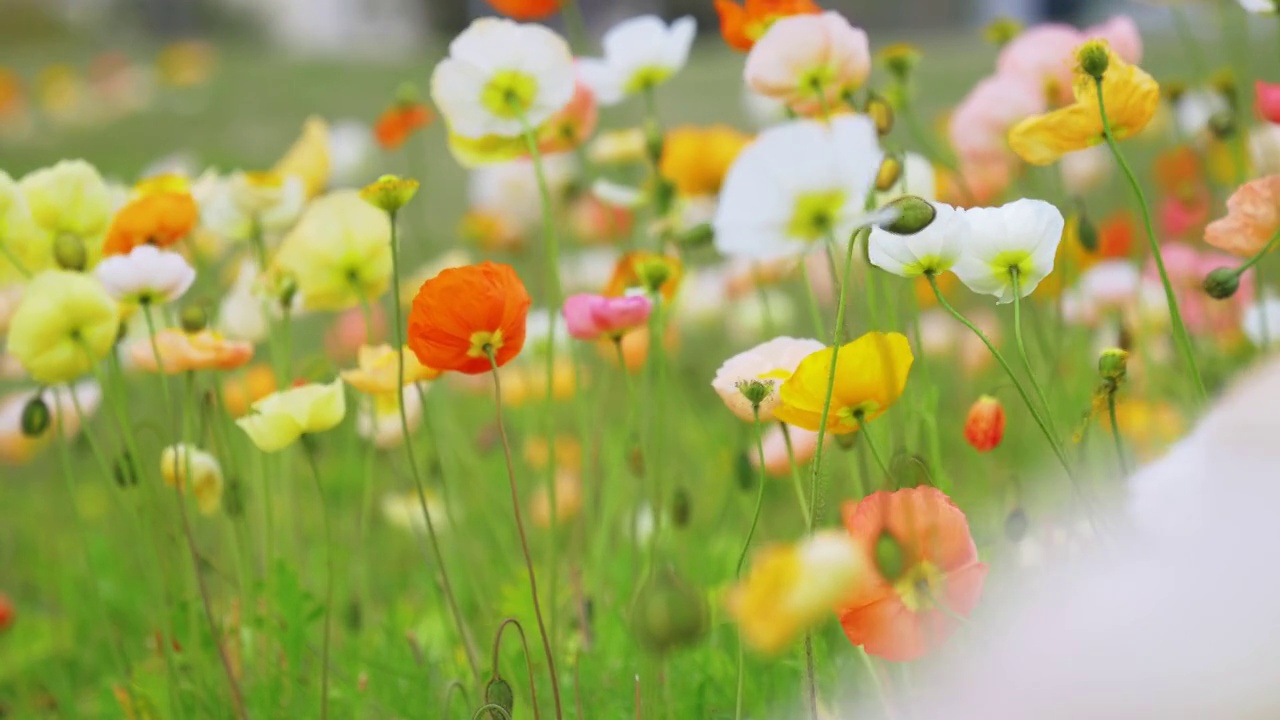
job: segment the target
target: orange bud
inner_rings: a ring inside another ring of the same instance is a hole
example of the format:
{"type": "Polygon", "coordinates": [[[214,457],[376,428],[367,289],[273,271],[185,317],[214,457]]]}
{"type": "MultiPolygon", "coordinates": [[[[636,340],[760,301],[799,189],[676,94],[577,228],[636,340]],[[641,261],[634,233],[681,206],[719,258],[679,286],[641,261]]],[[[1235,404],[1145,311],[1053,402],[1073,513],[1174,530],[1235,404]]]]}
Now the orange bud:
{"type": "Polygon", "coordinates": [[[980,452],[989,452],[999,445],[1003,438],[1006,421],[1006,416],[1002,405],[997,398],[984,394],[976,400],[969,410],[964,427],[964,434],[968,443],[980,452]]]}

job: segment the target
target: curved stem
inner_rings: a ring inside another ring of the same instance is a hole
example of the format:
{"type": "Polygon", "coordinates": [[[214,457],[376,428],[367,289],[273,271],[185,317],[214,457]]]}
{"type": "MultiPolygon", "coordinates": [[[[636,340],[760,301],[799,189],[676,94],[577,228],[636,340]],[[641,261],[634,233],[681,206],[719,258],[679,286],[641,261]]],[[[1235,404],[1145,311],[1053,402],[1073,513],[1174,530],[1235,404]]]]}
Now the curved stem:
{"type": "Polygon", "coordinates": [[[1140,207],[1148,242],[1164,289],[1176,341],[1191,376],[1201,404],[1207,401],[1207,392],[1196,361],[1191,340],[1181,315],[1174,290],[1166,269],[1153,226],[1149,207],[1140,184],[1120,150],[1114,136],[1106,111],[1101,78],[1095,78],[1095,85],[1106,142],[1127,180],[1140,207]]]}
{"type": "Polygon", "coordinates": [[[455,690],[460,693],[464,703],[469,706],[470,702],[465,686],[459,680],[451,680],[447,687],[441,714],[441,718],[447,718],[449,710],[451,706],[452,700],[455,695],[455,690]]]}
{"type": "Polygon", "coordinates": [[[495,392],[496,418],[505,458],[514,517],[522,549],[529,581],[532,601],[548,665],[555,707],[555,718],[562,720],[562,708],[553,650],[543,618],[534,569],[523,522],[510,445],[505,428],[502,405],[501,383],[493,347],[486,344],[485,349],[490,363],[495,392]]]}
{"type": "Polygon", "coordinates": [[[1272,251],[1280,240],[1280,231],[1277,231],[1263,248],[1236,269],[1235,273],[1237,277],[1241,275],[1255,265],[1266,255],[1272,251]]]}
{"type": "Polygon", "coordinates": [[[1044,391],[1037,380],[1023,339],[1021,309],[1022,302],[1019,270],[1014,266],[1010,271],[1013,290],[1015,344],[1021,361],[1028,380],[1041,404],[1045,421],[1056,439],[1060,436],[1053,420],[1051,406],[1044,391]]]}
{"type": "Polygon", "coordinates": [[[1123,476],[1128,477],[1130,471],[1123,441],[1121,437],[1117,420],[1116,405],[1116,392],[1114,388],[1109,388],[1107,392],[1107,397],[1108,411],[1116,455],[1123,476]]]}
{"type": "Polygon", "coordinates": [[[515,618],[509,617],[503,620],[495,634],[491,659],[491,682],[500,678],[499,669],[499,653],[504,630],[510,625],[514,625],[519,635],[524,654],[534,719],[538,720],[540,716],[540,711],[537,700],[537,694],[531,658],[526,636],[522,626],[515,618]]]}
{"type": "Polygon", "coordinates": [[[458,606],[440,548],[438,537],[428,506],[424,484],[414,449],[404,398],[405,330],[400,299],[399,253],[396,212],[388,212],[391,228],[392,265],[392,298],[397,356],[397,403],[406,454],[414,481],[420,508],[423,514],[433,557],[440,574],[442,591],[463,645],[469,666],[475,679],[479,679],[479,668],[476,651],[458,606]]]}
{"type": "Polygon", "coordinates": [[[331,623],[335,573],[332,543],[332,531],[316,449],[308,438],[304,437],[304,449],[311,471],[320,504],[323,527],[326,562],[326,584],[323,623],[324,621],[321,660],[321,720],[325,720],[328,716],[329,660],[330,656],[332,621],[331,623]]]}

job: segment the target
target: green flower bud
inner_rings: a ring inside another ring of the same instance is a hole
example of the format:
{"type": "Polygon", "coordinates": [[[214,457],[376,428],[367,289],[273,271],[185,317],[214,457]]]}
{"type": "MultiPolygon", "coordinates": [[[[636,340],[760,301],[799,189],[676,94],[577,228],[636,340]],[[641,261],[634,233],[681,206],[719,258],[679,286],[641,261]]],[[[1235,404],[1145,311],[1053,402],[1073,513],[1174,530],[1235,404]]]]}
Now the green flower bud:
{"type": "Polygon", "coordinates": [[[1098,363],[1098,371],[1102,378],[1113,383],[1123,380],[1127,373],[1127,361],[1130,353],[1120,348],[1110,348],[1103,351],[1100,355],[1098,363]]]}
{"type": "Polygon", "coordinates": [[[711,245],[714,239],[714,230],[711,224],[707,223],[702,223],[686,230],[678,239],[678,243],[684,248],[689,249],[703,247],[711,245]]]}
{"type": "Polygon", "coordinates": [[[886,192],[895,186],[901,177],[903,169],[903,163],[897,156],[891,155],[887,155],[882,162],[876,176],[875,187],[878,192],[886,192]]]}
{"type": "Polygon", "coordinates": [[[705,594],[685,581],[669,566],[655,571],[638,591],[631,613],[632,629],[640,645],[651,652],[662,654],[694,644],[704,636],[708,621],[708,606],[705,594]]]}
{"type": "Polygon", "coordinates": [[[687,527],[691,519],[691,500],[689,492],[684,487],[677,487],[673,492],[671,510],[671,514],[673,525],[677,528],[683,528],[687,527]]]}
{"type": "Polygon", "coordinates": [[[884,137],[892,131],[895,120],[895,114],[892,106],[885,98],[873,94],[867,100],[864,113],[873,120],[879,136],[884,137]]]}
{"type": "Polygon", "coordinates": [[[362,189],[360,193],[361,198],[371,205],[391,214],[396,212],[410,201],[415,195],[419,188],[419,181],[409,178],[403,178],[393,175],[383,175],[378,180],[362,189]]]}
{"type": "Polygon", "coordinates": [[[196,333],[202,331],[207,326],[208,320],[208,314],[203,306],[199,305],[188,305],[181,310],[180,317],[180,324],[184,331],[188,333],[196,333]]]}
{"type": "Polygon", "coordinates": [[[1077,236],[1081,246],[1086,252],[1093,253],[1097,252],[1100,242],[1099,234],[1096,226],[1091,220],[1082,207],[1077,219],[1077,236]]]}
{"type": "Polygon", "coordinates": [[[899,214],[898,218],[892,222],[882,226],[886,231],[901,235],[913,235],[925,229],[932,223],[936,216],[936,209],[931,203],[917,196],[907,195],[890,202],[886,207],[898,209],[899,214]]]}
{"type": "Polygon", "coordinates": [[[1101,80],[1109,67],[1110,58],[1108,49],[1105,43],[1093,39],[1081,46],[1077,52],[1077,59],[1079,63],[1080,70],[1089,76],[1097,80],[1101,80]]]}
{"type": "Polygon", "coordinates": [[[1203,288],[1210,297],[1220,300],[1229,298],[1235,294],[1239,286],[1239,273],[1233,268],[1221,267],[1213,270],[1206,277],[1203,284],[1203,288]]]}
{"type": "MultiPolygon", "coordinates": [[[[506,718],[513,717],[514,695],[512,688],[504,679],[495,675],[486,686],[484,698],[487,705],[494,705],[502,708],[507,713],[506,718]]],[[[490,709],[487,714],[491,720],[505,720],[504,716],[498,711],[490,709]]]]}
{"type": "Polygon", "coordinates": [[[51,423],[51,411],[41,395],[37,395],[27,402],[22,411],[20,425],[22,434],[26,437],[33,438],[42,435],[49,427],[51,423]]]}
{"type": "Polygon", "coordinates": [[[84,242],[77,235],[61,234],[54,242],[54,259],[58,266],[66,271],[80,272],[84,270],[87,264],[87,253],[84,242]]]}
{"type": "Polygon", "coordinates": [[[753,379],[738,382],[735,386],[738,391],[751,403],[753,407],[757,407],[774,394],[775,386],[775,382],[771,380],[765,380],[753,379]]]}

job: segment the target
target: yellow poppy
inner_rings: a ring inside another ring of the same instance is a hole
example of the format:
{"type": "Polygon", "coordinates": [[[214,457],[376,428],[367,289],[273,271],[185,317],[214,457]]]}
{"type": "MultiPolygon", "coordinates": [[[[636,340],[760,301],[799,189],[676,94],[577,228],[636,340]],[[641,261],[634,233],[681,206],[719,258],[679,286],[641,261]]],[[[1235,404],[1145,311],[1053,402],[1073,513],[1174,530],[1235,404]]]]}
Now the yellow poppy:
{"type": "Polygon", "coordinates": [[[39,274],[27,285],[21,302],[11,320],[8,337],[8,351],[36,381],[50,385],[71,381],[91,371],[96,364],[110,353],[118,335],[119,315],[117,305],[93,276],[61,270],[49,270],[39,274]]]}
{"type": "MultiPolygon", "coordinates": [[[[342,380],[362,393],[374,395],[390,394],[394,397],[398,381],[400,366],[396,351],[387,344],[376,346],[362,345],[358,351],[358,367],[350,370],[344,370],[340,373],[342,380]]],[[[406,347],[403,351],[403,380],[405,385],[423,381],[435,380],[441,374],[439,370],[432,369],[421,364],[414,353],[409,352],[406,347]]]]}
{"type": "Polygon", "coordinates": [[[331,172],[331,162],[329,150],[329,125],[320,117],[310,117],[305,122],[300,136],[273,168],[273,172],[282,176],[295,175],[302,180],[308,198],[315,198],[328,186],[331,172]]]}
{"type": "Polygon", "coordinates": [[[343,381],[339,379],[327,384],[305,384],[266,396],[252,405],[252,413],[235,421],[261,451],[270,453],[284,449],[298,440],[302,435],[324,432],[338,425],[345,415],[346,409],[343,381]]]}
{"type": "MultiPolygon", "coordinates": [[[[1024,161],[1036,165],[1049,165],[1067,153],[1097,145],[1105,141],[1097,87],[1094,78],[1078,69],[1074,86],[1075,102],[1065,107],[1024,120],[1010,130],[1008,138],[1010,146],[1024,161]]],[[[1114,137],[1120,141],[1141,132],[1153,118],[1159,106],[1160,96],[1158,83],[1139,67],[1127,64],[1101,41],[1090,41],[1077,54],[1097,43],[1101,43],[1110,59],[1102,80],[1102,98],[1114,137]]]]}
{"type": "Polygon", "coordinates": [[[682,196],[701,196],[718,194],[725,175],[741,151],[751,140],[750,136],[724,124],[707,127],[684,126],[673,129],[666,136],[659,165],[660,173],[673,183],[682,196]]]}
{"type": "Polygon", "coordinates": [[[902,394],[913,359],[906,337],[898,333],[870,332],[839,348],[838,356],[831,347],[811,354],[802,361],[793,375],[784,382],[779,390],[780,404],[774,415],[780,421],[816,432],[823,423],[823,413],[833,356],[836,364],[831,403],[826,419],[827,431],[836,434],[852,433],[887,410],[902,394]]]}
{"type": "Polygon", "coordinates": [[[390,223],[386,214],[366,203],[356,191],[344,190],[330,193],[313,201],[281,245],[275,260],[275,269],[295,279],[305,307],[311,310],[341,310],[378,299],[389,287],[392,268],[390,240],[390,223]]]}

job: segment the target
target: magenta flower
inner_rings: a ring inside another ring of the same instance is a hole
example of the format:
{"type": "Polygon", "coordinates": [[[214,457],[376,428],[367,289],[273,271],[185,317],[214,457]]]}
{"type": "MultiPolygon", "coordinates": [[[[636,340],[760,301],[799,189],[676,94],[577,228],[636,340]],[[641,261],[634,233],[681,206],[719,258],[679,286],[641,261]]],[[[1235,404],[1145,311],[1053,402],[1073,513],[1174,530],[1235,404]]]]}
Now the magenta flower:
{"type": "Polygon", "coordinates": [[[653,302],[646,296],[607,297],[593,294],[577,294],[564,299],[563,313],[570,336],[582,340],[596,340],[603,337],[617,338],[646,323],[653,309],[653,302]]]}

